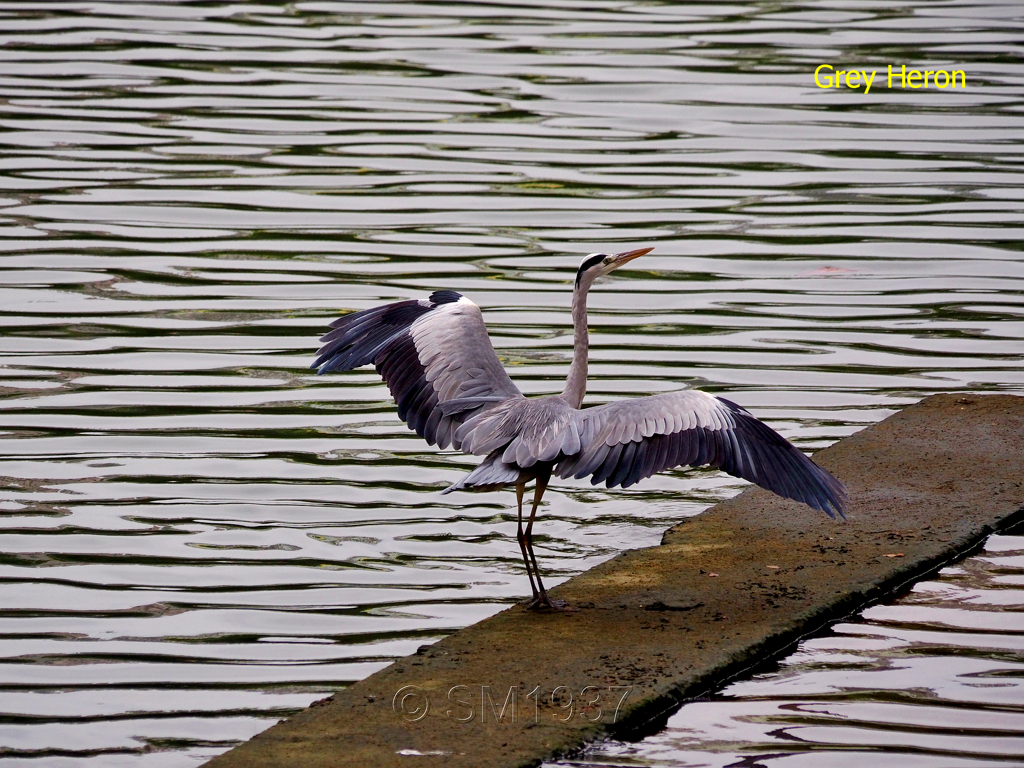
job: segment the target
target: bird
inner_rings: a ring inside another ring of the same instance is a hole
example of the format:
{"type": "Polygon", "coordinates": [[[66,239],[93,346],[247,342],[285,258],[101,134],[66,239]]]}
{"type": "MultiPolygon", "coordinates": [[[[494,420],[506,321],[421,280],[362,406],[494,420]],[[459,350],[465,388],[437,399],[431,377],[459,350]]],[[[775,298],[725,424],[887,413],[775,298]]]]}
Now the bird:
{"type": "Polygon", "coordinates": [[[681,466],[712,466],[830,515],[844,518],[849,496],[843,484],[758,418],[731,400],[692,389],[624,399],[582,408],[587,385],[589,338],[586,297],[595,281],[653,250],[648,247],[617,253],[591,253],[583,259],[576,273],[571,307],[575,347],[562,393],[526,398],[507,374],[490,340],[479,306],[450,288],[433,291],[427,298],[401,301],[350,313],[332,322],[311,367],[321,374],[373,364],[393,395],[399,418],[429,444],[485,457],[477,467],[443,491],[491,491],[514,485],[518,508],[517,539],[533,595],[526,608],[559,610],[567,606],[548,597],[533,548],[533,528],[539,506],[552,476],[564,479],[590,477],[591,483],[626,488],[658,472],[681,466]],[[535,481],[532,506],[524,527],[523,501],[528,482],[535,481]]]}

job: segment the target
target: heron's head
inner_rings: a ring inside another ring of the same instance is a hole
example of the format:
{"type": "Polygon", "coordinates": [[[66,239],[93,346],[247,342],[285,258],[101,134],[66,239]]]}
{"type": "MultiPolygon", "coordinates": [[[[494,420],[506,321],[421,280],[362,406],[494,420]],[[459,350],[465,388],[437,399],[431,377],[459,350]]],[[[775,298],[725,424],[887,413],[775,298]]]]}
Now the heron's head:
{"type": "Polygon", "coordinates": [[[632,260],[652,251],[654,247],[648,247],[615,254],[593,253],[584,258],[577,272],[576,281],[578,287],[582,282],[589,286],[595,279],[611,272],[632,260]]]}

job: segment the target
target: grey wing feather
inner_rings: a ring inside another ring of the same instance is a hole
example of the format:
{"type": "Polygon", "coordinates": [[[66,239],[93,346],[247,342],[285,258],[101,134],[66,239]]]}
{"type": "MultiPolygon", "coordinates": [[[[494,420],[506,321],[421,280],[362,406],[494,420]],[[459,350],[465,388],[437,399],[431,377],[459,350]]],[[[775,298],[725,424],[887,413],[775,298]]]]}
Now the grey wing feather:
{"type": "Polygon", "coordinates": [[[562,458],[553,472],[561,478],[591,476],[591,483],[627,487],[646,477],[675,466],[707,464],[834,516],[843,516],[848,497],[844,486],[771,428],[734,403],[693,389],[619,401],[577,412],[576,424],[582,446],[578,453],[562,458]]]}
{"type": "Polygon", "coordinates": [[[397,404],[399,417],[429,443],[460,448],[461,441],[455,437],[457,426],[508,398],[522,398],[521,393],[506,373],[491,344],[479,307],[455,291],[436,291],[428,299],[403,301],[350,314],[331,323],[332,331],[321,338],[324,344],[312,366],[320,373],[351,369],[372,363],[386,382],[397,404]]]}
{"type": "Polygon", "coordinates": [[[496,490],[510,484],[525,481],[523,470],[518,465],[506,463],[501,460],[501,451],[496,451],[488,456],[473,471],[445,489],[441,494],[446,494],[457,490],[478,491],[485,491],[496,490]]]}

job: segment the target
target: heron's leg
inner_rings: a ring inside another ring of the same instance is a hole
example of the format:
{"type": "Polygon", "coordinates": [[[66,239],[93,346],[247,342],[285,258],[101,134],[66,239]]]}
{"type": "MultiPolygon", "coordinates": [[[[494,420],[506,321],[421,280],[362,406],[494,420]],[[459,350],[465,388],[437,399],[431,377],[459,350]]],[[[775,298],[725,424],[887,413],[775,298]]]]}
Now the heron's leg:
{"type": "Polygon", "coordinates": [[[517,536],[532,591],[533,599],[538,599],[538,591],[535,585],[533,573],[526,543],[527,539],[523,529],[523,499],[525,491],[525,483],[516,483],[516,490],[518,509],[518,525],[517,536]]]}
{"type": "Polygon", "coordinates": [[[535,608],[543,607],[553,609],[566,609],[565,603],[561,601],[555,602],[550,599],[543,585],[533,547],[532,536],[532,528],[541,499],[547,487],[550,476],[550,471],[537,477],[533,503],[525,533],[526,545],[531,559],[539,590],[539,594],[529,603],[528,608],[535,608]]]}
{"type": "Polygon", "coordinates": [[[541,580],[539,569],[533,547],[532,534],[532,530],[534,522],[539,505],[548,483],[548,478],[542,475],[537,477],[536,482],[533,502],[525,533],[526,546],[532,563],[533,569],[535,573],[541,599],[545,602],[548,602],[547,594],[545,589],[541,580]]]}

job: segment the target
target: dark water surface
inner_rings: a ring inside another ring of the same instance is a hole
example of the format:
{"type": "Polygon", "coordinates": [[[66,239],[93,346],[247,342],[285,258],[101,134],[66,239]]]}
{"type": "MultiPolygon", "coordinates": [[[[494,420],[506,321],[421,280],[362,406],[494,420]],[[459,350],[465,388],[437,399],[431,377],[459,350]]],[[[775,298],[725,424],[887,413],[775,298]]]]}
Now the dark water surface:
{"type": "MultiPolygon", "coordinates": [[[[451,286],[481,304],[500,355],[524,392],[560,391],[571,348],[568,307],[574,269],[587,251],[657,247],[592,293],[591,402],[691,386],[728,394],[809,451],[829,444],[935,391],[1024,391],[1024,9],[1015,2],[844,2],[700,4],[643,2],[418,3],[0,2],[0,755],[7,766],[176,766],[204,760],[312,701],[453,630],[492,614],[529,591],[514,538],[513,494],[438,495],[476,460],[427,447],[396,419],[388,393],[372,370],[318,378],[307,367],[327,322],[343,312],[451,286]],[[884,70],[888,64],[966,70],[967,89],[839,91],[815,88],[812,71],[821,63],[884,70]]],[[[584,570],[626,548],[655,544],[666,526],[742,489],[744,482],[706,470],[665,473],[625,492],[560,481],[546,494],[537,551],[553,582],[584,570]]],[[[694,743],[718,761],[722,730],[744,716],[771,723],[789,690],[787,667],[778,682],[751,681],[752,698],[705,705],[715,716],[680,742],[675,720],[651,760],[686,765],[694,743]]],[[[889,710],[848,708],[844,698],[819,718],[827,740],[889,748],[857,723],[886,723],[889,710]]],[[[806,689],[815,696],[857,665],[833,645],[872,634],[878,608],[819,644],[824,677],[806,689]]],[[[920,663],[913,678],[974,713],[969,686],[948,685],[945,666],[920,663]]],[[[1019,596],[962,614],[985,626],[1021,616],[1019,596]]],[[[934,641],[968,665],[980,652],[939,619],[934,641]]],[[[1024,696],[1011,684],[1005,702],[1019,744],[1024,696]]],[[[944,602],[973,599],[950,574],[937,580],[944,602]]],[[[1019,678],[1020,644],[1000,651],[1009,660],[999,684],[1019,678]]],[[[878,649],[903,648],[900,624],[878,636],[878,649]]],[[[761,742],[761,726],[744,725],[740,740],[761,742]]],[[[926,709],[914,731],[932,738],[926,709]]]]}

